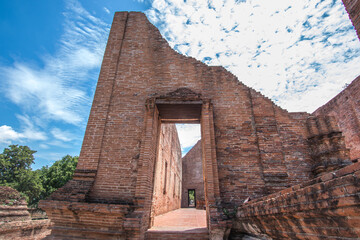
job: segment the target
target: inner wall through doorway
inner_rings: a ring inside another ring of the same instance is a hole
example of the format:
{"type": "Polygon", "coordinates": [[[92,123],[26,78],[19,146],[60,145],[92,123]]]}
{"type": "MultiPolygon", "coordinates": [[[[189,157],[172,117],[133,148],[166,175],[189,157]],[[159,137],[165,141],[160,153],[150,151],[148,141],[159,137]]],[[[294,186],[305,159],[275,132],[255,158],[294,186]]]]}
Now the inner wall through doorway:
{"type": "MultiPolygon", "coordinates": [[[[157,152],[157,157],[155,165],[155,172],[154,185],[151,214],[153,218],[157,216],[182,207],[189,207],[187,190],[182,186],[189,186],[188,181],[193,179],[192,174],[196,172],[192,170],[196,170],[197,175],[202,179],[201,143],[200,142],[201,137],[200,124],[174,124],[162,123],[159,132],[157,152]],[[187,163],[183,163],[182,158],[196,143],[200,148],[195,152],[199,153],[196,160],[198,163],[190,168],[197,168],[195,169],[190,169],[187,163]],[[183,164],[185,167],[183,170],[183,164]]],[[[203,194],[204,191],[202,183],[202,189],[195,192],[203,194]]],[[[197,199],[202,200],[202,195],[197,199]]]]}
{"type": "Polygon", "coordinates": [[[201,148],[201,128],[200,124],[177,124],[177,128],[182,149],[182,185],[181,204],[181,208],[190,208],[205,209],[204,185],[203,172],[201,148]]]}

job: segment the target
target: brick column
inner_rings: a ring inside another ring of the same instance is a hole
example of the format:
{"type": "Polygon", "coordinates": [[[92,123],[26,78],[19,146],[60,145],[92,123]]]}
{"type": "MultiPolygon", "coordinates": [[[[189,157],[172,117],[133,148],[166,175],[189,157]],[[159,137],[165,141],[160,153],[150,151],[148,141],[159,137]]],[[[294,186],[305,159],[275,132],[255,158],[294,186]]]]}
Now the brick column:
{"type": "Polygon", "coordinates": [[[204,101],[202,108],[201,118],[202,150],[203,173],[204,177],[205,199],[206,203],[207,219],[208,226],[211,239],[216,239],[222,240],[226,229],[226,222],[223,217],[220,194],[219,185],[218,169],[216,155],[216,150],[214,130],[213,113],[213,109],[212,104],[208,101],[204,101]]]}
{"type": "Polygon", "coordinates": [[[308,139],[312,161],[312,172],[314,177],[316,177],[335,170],[339,169],[343,167],[351,164],[349,156],[349,149],[347,149],[345,143],[344,138],[342,134],[337,125],[336,120],[333,116],[318,116],[316,117],[312,116],[307,119],[308,139]]]}
{"type": "Polygon", "coordinates": [[[119,12],[115,14],[104,56],[97,86],[87,126],[78,163],[72,180],[71,180],[63,187],[54,192],[50,198],[51,200],[68,201],[73,201],[77,202],[86,200],[96,177],[103,141],[105,128],[108,117],[108,113],[112,97],[116,74],[117,74],[118,62],[120,57],[128,16],[128,12],[119,12]]]}
{"type": "Polygon", "coordinates": [[[284,154],[282,147],[282,141],[278,129],[278,124],[276,118],[274,107],[271,101],[266,99],[254,90],[251,94],[254,118],[254,122],[256,130],[257,142],[259,150],[259,155],[263,170],[263,176],[267,193],[273,193],[288,187],[288,175],[285,163],[284,154]]]}
{"type": "Polygon", "coordinates": [[[158,140],[160,127],[159,117],[159,113],[155,104],[155,99],[148,99],[146,103],[146,107],[144,133],[138,165],[138,170],[134,203],[135,202],[134,211],[127,216],[126,215],[125,227],[128,239],[144,239],[146,230],[150,227],[150,221],[152,198],[153,193],[155,161],[156,161],[158,140]]]}
{"type": "Polygon", "coordinates": [[[104,56],[100,73],[94,98],[85,134],[77,168],[81,172],[82,169],[93,170],[97,170],[102,146],[102,142],[104,135],[105,127],[113,91],[119,60],[128,17],[128,12],[119,12],[115,14],[104,56]]]}

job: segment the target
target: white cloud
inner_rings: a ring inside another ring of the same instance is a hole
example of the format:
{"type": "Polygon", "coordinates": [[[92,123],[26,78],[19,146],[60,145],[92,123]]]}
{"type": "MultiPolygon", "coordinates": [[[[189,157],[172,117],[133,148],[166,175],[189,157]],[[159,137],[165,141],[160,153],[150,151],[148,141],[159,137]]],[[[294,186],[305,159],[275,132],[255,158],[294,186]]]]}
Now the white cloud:
{"type": "Polygon", "coordinates": [[[42,149],[49,149],[49,146],[46,144],[39,144],[39,147],[42,149]]]}
{"type": "Polygon", "coordinates": [[[53,140],[46,143],[48,144],[46,145],[58,148],[67,149],[71,149],[75,146],[73,144],[69,143],[64,143],[64,141],[62,140],[55,140],[57,139],[53,140]]]}
{"type": "Polygon", "coordinates": [[[35,66],[22,62],[15,62],[13,66],[0,66],[0,75],[3,79],[2,88],[4,93],[8,98],[21,107],[29,114],[36,112],[40,118],[61,121],[76,125],[82,125],[86,118],[91,103],[91,99],[106,43],[107,34],[110,27],[99,19],[94,17],[82,7],[78,1],[74,0],[68,0],[65,14],[64,32],[60,40],[58,51],[52,56],[43,56],[43,67],[35,66]]]}
{"type": "Polygon", "coordinates": [[[65,142],[69,142],[69,141],[73,140],[74,136],[70,133],[67,131],[60,130],[59,128],[54,128],[51,130],[51,134],[57,139],[65,142]]]}
{"type": "Polygon", "coordinates": [[[103,6],[103,10],[108,14],[110,14],[110,10],[108,8],[104,7],[103,6]]]}
{"type": "Polygon", "coordinates": [[[186,55],[194,57],[210,65],[221,65],[236,75],[243,83],[258,90],[275,101],[279,105],[291,111],[307,111],[311,112],[329,100],[337,93],[341,91],[344,84],[352,81],[360,72],[360,44],[343,5],[340,0],[307,1],[294,1],[280,0],[276,1],[256,0],[238,1],[234,0],[220,1],[192,0],[183,1],[169,0],[154,0],[152,7],[146,14],[153,23],[160,28],[162,34],[177,51],[186,55]]]}
{"type": "Polygon", "coordinates": [[[21,142],[31,140],[41,141],[42,140],[46,140],[47,138],[46,134],[35,127],[27,116],[23,116],[17,115],[17,117],[21,123],[22,127],[23,128],[21,132],[19,132],[15,130],[10,126],[4,125],[0,126],[0,143],[3,144],[10,144],[16,141],[17,142],[21,142]]]}
{"type": "Polygon", "coordinates": [[[183,153],[184,151],[184,149],[187,148],[191,147],[197,143],[197,141],[201,139],[201,135],[200,124],[176,124],[176,126],[178,133],[179,138],[182,150],[183,153]]]}
{"type": "Polygon", "coordinates": [[[0,127],[0,143],[4,143],[9,144],[13,141],[16,141],[22,138],[23,138],[23,134],[19,133],[14,130],[13,130],[11,126],[3,125],[1,126],[0,127]]]}
{"type": "Polygon", "coordinates": [[[16,116],[20,122],[24,132],[20,133],[24,136],[22,137],[29,140],[47,140],[47,137],[45,133],[37,128],[32,122],[29,116],[16,115],[16,116]]]}

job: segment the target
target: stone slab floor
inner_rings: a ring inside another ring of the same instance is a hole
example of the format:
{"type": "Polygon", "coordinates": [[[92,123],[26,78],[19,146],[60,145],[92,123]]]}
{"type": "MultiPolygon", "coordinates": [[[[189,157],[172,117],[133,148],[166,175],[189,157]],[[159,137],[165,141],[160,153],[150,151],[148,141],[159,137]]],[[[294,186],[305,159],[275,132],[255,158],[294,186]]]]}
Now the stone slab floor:
{"type": "Polygon", "coordinates": [[[158,216],[154,217],[154,224],[151,230],[169,231],[170,230],[182,231],[207,228],[206,223],[206,210],[198,210],[194,208],[180,208],[158,216]]]}

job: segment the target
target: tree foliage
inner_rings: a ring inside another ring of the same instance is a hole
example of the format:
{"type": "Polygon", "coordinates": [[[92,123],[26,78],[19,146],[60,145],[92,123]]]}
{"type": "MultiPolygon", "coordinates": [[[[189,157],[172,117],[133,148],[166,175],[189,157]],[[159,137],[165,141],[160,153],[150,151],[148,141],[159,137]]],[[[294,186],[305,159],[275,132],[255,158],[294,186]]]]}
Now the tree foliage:
{"type": "Polygon", "coordinates": [[[42,183],[40,180],[40,175],[38,171],[37,171],[25,170],[27,171],[23,171],[18,180],[9,185],[10,186],[17,190],[21,193],[26,196],[26,199],[28,203],[28,205],[32,206],[37,205],[38,201],[39,201],[39,197],[44,190],[42,183]]]}
{"type": "Polygon", "coordinates": [[[22,175],[26,174],[28,170],[32,170],[30,166],[34,163],[34,158],[33,154],[37,152],[32,150],[27,146],[10,145],[9,148],[5,148],[2,154],[0,154],[0,184],[7,184],[19,181],[22,175]]]}
{"type": "Polygon", "coordinates": [[[73,157],[69,155],[65,155],[62,159],[57,161],[50,167],[46,166],[41,168],[40,173],[41,171],[41,179],[44,189],[42,195],[42,199],[47,197],[53,192],[57,189],[65,185],[72,177],[76,167],[78,160],[77,156],[73,157]]]}
{"type": "Polygon", "coordinates": [[[20,192],[26,199],[30,206],[36,206],[39,200],[44,199],[57,189],[61,187],[72,178],[75,169],[78,161],[78,157],[73,157],[69,155],[64,156],[62,159],[57,161],[50,167],[46,166],[38,170],[32,171],[31,166],[34,162],[34,158],[33,154],[37,151],[32,150],[27,146],[10,145],[7,149],[6,147],[1,155],[0,153],[0,185],[12,187],[20,192]]]}

